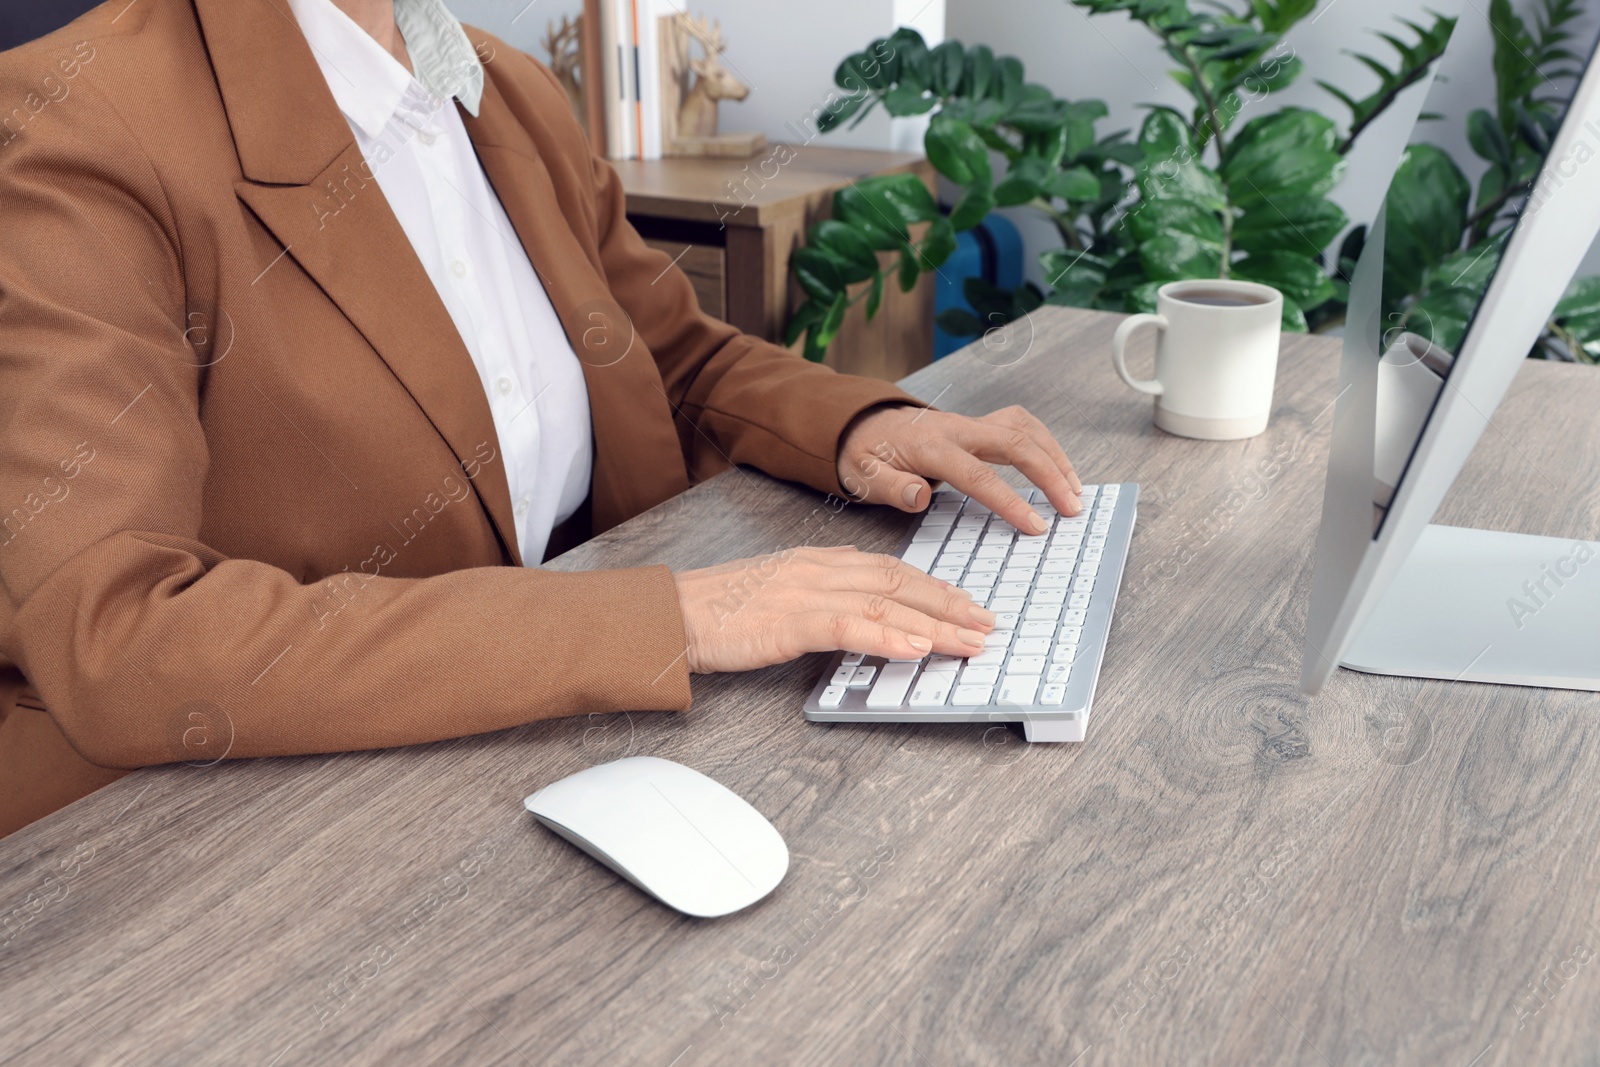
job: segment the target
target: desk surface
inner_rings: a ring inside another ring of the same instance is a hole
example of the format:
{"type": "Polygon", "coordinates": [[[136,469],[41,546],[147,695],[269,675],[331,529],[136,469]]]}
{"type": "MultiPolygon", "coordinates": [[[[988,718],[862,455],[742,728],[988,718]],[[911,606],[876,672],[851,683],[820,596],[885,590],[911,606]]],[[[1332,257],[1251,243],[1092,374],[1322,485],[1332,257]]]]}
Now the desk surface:
{"type": "MultiPolygon", "coordinates": [[[[981,411],[1023,399],[1061,435],[1087,479],[1141,482],[1141,515],[1086,745],[1026,747],[1003,727],[805,724],[798,711],[821,657],[746,675],[699,679],[691,712],[574,719],[408,750],[141,771],[0,843],[0,1059],[24,1063],[461,1063],[522,1065],[881,1064],[1508,1064],[1595,1063],[1600,1035],[1600,823],[1600,696],[1340,674],[1310,703],[1296,686],[1338,355],[1334,341],[1286,338],[1271,429],[1252,441],[1207,445],[1153,432],[1148,401],[1119,384],[1105,358],[1114,317],[1053,309],[1013,327],[1013,345],[952,356],[909,379],[912,390],[952,410],[981,411]],[[557,777],[632,752],[675,758],[723,780],[772,818],[792,848],[792,871],[774,895],[744,914],[710,922],[677,917],[530,821],[520,798],[557,777]]],[[[1590,368],[1528,364],[1441,517],[1530,532],[1594,534],[1600,514],[1600,456],[1593,430],[1600,376],[1590,368]]],[[[567,569],[661,561],[681,568],[804,542],[890,549],[911,519],[880,509],[826,507],[817,495],[736,469],[560,559],[567,569]]]]}

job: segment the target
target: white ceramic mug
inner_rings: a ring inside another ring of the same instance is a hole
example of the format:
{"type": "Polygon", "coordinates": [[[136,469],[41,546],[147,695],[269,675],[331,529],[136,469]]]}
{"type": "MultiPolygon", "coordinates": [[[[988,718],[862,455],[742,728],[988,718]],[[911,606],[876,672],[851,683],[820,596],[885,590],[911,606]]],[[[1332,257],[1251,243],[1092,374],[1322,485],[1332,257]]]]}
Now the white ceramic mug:
{"type": "Polygon", "coordinates": [[[1171,434],[1206,440],[1231,440],[1256,436],[1266,428],[1271,410],[1281,329],[1282,295],[1269,285],[1237,280],[1187,280],[1166,283],[1157,292],[1157,314],[1134,314],[1119,326],[1112,341],[1112,358],[1119,376],[1132,388],[1155,397],[1155,426],[1171,434]],[[1124,350],[1131,333],[1146,324],[1156,325],[1161,334],[1156,350],[1154,378],[1146,380],[1133,378],[1126,367],[1124,350]]]}

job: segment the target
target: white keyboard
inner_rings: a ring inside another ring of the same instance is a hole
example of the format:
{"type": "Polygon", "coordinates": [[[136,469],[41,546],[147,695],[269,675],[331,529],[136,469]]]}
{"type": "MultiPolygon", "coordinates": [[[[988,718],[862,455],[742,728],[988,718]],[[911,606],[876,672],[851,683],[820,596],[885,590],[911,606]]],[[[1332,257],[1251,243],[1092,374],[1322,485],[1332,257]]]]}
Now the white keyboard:
{"type": "Polygon", "coordinates": [[[863,721],[1022,722],[1028,741],[1082,741],[1135,519],[1138,488],[1136,483],[1083,486],[1083,511],[1076,517],[1058,516],[1039,489],[1022,492],[1050,526],[1043,535],[1023,535],[997,515],[954,490],[940,490],[901,550],[900,558],[935,577],[958,584],[998,618],[982,653],[966,659],[936,655],[917,660],[891,660],[854,653],[835,653],[805,706],[806,718],[816,721],[863,721]]]}

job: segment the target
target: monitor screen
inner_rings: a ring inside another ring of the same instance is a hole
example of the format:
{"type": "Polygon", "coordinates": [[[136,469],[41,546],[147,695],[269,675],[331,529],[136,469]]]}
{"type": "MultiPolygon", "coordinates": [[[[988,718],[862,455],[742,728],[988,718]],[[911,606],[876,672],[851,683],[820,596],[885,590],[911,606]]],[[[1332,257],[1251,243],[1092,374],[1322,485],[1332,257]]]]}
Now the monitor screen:
{"type": "MultiPolygon", "coordinates": [[[[1600,21],[1587,5],[1570,5],[1572,18],[1547,21],[1543,4],[1504,4],[1502,0],[1487,9],[1469,3],[1463,11],[1385,197],[1380,315],[1365,339],[1379,360],[1374,458],[1373,535],[1376,539],[1439,395],[1468,334],[1509,239],[1521,220],[1536,214],[1559,182],[1600,153],[1600,128],[1585,132],[1563,160],[1546,158],[1594,47],[1600,21]]],[[[1529,356],[1593,362],[1600,356],[1600,257],[1592,252],[1529,356]]],[[[1346,243],[1342,258],[1354,263],[1366,234],[1358,229],[1346,243]]]]}

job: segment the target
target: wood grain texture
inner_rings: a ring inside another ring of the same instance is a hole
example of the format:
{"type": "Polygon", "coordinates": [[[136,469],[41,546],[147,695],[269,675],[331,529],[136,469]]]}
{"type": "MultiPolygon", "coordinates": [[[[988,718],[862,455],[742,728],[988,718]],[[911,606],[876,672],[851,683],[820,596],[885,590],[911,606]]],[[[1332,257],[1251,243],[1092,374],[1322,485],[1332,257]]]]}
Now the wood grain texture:
{"type": "MultiPolygon", "coordinates": [[[[1140,520],[1085,745],[1027,747],[1006,727],[805,724],[799,711],[822,657],[744,675],[697,679],[692,711],[557,721],[410,750],[144,770],[0,842],[0,1059],[23,1064],[150,1063],[798,1064],[1596,1064],[1600,1045],[1600,806],[1591,800],[1600,756],[1596,695],[1338,674],[1314,701],[1298,695],[1297,678],[1337,363],[1335,341],[1286,338],[1271,428],[1251,441],[1201,444],[1153,431],[1148,401],[1118,383],[1106,357],[1114,316],[1051,309],[914,376],[909,388],[942,407],[975,413],[1023,400],[1061,436],[1087,480],[1141,482],[1140,520]],[[536,825],[520,808],[524,794],[590,764],[641,752],[683,761],[729,784],[775,821],[794,854],[790,874],[771,898],[732,918],[701,922],[672,914],[536,825]]],[[[1528,364],[1444,508],[1443,520],[1593,537],[1600,515],[1599,375],[1587,368],[1528,364]]],[[[737,468],[558,559],[564,569],[660,562],[682,568],[807,542],[889,549],[912,520],[893,512],[845,505],[737,468]]]]}

